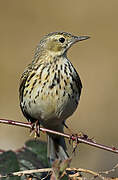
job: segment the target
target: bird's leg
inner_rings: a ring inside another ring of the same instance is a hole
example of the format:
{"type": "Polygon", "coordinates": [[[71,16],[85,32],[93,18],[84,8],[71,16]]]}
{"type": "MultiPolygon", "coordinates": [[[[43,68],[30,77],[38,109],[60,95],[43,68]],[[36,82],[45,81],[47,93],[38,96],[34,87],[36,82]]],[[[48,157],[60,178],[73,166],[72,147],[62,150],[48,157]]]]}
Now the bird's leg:
{"type": "Polygon", "coordinates": [[[38,120],[36,122],[36,136],[39,137],[40,137],[40,124],[38,120]]]}
{"type": "Polygon", "coordinates": [[[71,136],[75,137],[73,136],[78,137],[76,136],[81,137],[83,137],[81,138],[87,139],[88,136],[82,132],[76,133],[72,132],[74,131],[72,130],[67,126],[65,122],[63,122],[63,125],[67,128],[71,135],[71,136]]]}
{"type": "Polygon", "coordinates": [[[68,129],[69,133],[70,135],[71,133],[69,140],[69,144],[72,144],[73,149],[72,154],[73,152],[74,154],[77,147],[78,141],[77,134],[74,133],[73,130],[70,129],[65,123],[66,122],[63,122],[64,126],[68,129]]]}
{"type": "Polygon", "coordinates": [[[33,123],[31,123],[31,128],[30,133],[31,131],[30,136],[33,134],[34,131],[34,136],[35,138],[40,137],[40,124],[38,120],[33,123]]]}
{"type": "Polygon", "coordinates": [[[71,135],[69,139],[69,143],[71,144],[72,142],[73,152],[71,153],[74,153],[76,149],[78,144],[79,144],[78,137],[82,138],[83,139],[88,139],[88,135],[87,135],[82,132],[77,133],[73,132],[74,131],[70,129],[65,123],[64,121],[63,123],[64,125],[68,130],[71,135]]]}
{"type": "Polygon", "coordinates": [[[74,130],[72,130],[67,126],[65,122],[63,122],[63,124],[66,128],[67,130],[68,128],[69,133],[73,135],[74,134],[73,131],[74,130]]]}
{"type": "Polygon", "coordinates": [[[30,135],[31,137],[34,131],[34,129],[35,123],[30,122],[31,127],[30,130],[30,135]]]}

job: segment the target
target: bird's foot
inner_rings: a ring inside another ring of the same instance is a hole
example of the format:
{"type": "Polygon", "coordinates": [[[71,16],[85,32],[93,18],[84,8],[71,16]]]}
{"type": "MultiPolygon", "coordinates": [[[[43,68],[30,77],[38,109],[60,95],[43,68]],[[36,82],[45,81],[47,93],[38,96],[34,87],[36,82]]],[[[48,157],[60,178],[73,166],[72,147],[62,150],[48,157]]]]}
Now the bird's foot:
{"type": "Polygon", "coordinates": [[[77,134],[73,134],[70,136],[69,143],[72,144],[73,149],[72,153],[75,153],[75,151],[77,147],[77,146],[80,142],[78,138],[80,138],[86,140],[91,140],[93,139],[89,139],[88,136],[89,135],[87,135],[82,132],[81,132],[77,134]]]}
{"type": "Polygon", "coordinates": [[[34,138],[37,139],[35,138],[40,137],[40,124],[38,120],[36,122],[32,123],[31,123],[30,136],[34,133],[34,138]]]}
{"type": "Polygon", "coordinates": [[[74,133],[74,131],[68,127],[66,123],[64,121],[63,124],[67,130],[68,130],[69,134],[73,135],[74,133]]]}

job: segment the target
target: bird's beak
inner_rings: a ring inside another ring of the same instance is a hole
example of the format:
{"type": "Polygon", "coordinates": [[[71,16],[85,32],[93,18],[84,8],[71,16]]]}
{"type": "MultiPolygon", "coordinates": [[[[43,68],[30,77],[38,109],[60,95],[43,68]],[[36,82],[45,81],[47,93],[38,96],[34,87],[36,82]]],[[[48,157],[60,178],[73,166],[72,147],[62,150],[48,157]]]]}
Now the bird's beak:
{"type": "Polygon", "coordinates": [[[86,40],[90,38],[89,36],[73,36],[70,42],[70,47],[74,44],[80,41],[86,40]]]}
{"type": "Polygon", "coordinates": [[[76,36],[74,37],[75,41],[76,42],[86,40],[90,38],[89,36],[76,36]]]}
{"type": "Polygon", "coordinates": [[[69,44],[68,49],[74,44],[80,41],[86,40],[90,38],[89,36],[72,36],[72,37],[69,43],[67,44],[69,44]]]}

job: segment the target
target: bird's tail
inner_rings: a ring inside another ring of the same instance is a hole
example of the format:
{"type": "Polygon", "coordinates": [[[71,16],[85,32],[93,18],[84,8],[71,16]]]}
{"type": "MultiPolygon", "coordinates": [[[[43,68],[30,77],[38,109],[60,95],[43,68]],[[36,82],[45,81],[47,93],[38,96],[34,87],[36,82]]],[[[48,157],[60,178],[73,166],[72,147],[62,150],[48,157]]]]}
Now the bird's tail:
{"type": "Polygon", "coordinates": [[[54,137],[50,135],[48,135],[48,149],[47,147],[48,158],[51,165],[52,165],[53,162],[57,159],[61,160],[62,161],[69,158],[68,153],[67,155],[66,148],[67,150],[65,142],[64,137],[60,136],[56,137],[54,137]]]}

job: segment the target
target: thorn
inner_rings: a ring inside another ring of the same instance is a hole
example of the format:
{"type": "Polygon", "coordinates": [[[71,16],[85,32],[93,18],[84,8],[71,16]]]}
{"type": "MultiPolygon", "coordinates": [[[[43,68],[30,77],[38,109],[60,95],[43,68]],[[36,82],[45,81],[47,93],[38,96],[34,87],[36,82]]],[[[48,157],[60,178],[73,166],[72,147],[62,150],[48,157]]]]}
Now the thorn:
{"type": "Polygon", "coordinates": [[[112,150],[114,150],[115,152],[116,148],[117,147],[112,146],[112,150]]]}

